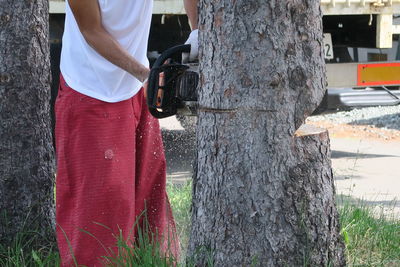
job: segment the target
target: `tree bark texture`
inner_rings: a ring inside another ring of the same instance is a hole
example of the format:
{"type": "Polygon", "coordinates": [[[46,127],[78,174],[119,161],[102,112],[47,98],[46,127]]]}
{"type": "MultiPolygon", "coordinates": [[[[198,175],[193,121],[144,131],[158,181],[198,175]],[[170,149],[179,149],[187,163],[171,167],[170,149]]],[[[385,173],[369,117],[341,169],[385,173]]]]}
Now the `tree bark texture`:
{"type": "Polygon", "coordinates": [[[329,154],[329,138],[325,132],[295,138],[295,132],[321,101],[325,92],[326,83],[322,41],[322,14],[318,0],[265,1],[261,0],[200,0],[200,82],[197,137],[198,156],[197,177],[194,182],[192,225],[189,254],[198,266],[205,266],[210,258],[215,266],[344,266],[343,246],[339,235],[338,218],[334,201],[334,191],[329,154]]]}
{"type": "Polygon", "coordinates": [[[37,245],[48,245],[50,240],[54,240],[53,235],[54,216],[53,185],[55,166],[52,143],[49,111],[50,91],[50,63],[48,37],[48,0],[18,1],[0,0],[0,146],[0,244],[8,246],[17,234],[34,230],[40,235],[37,245]]]}

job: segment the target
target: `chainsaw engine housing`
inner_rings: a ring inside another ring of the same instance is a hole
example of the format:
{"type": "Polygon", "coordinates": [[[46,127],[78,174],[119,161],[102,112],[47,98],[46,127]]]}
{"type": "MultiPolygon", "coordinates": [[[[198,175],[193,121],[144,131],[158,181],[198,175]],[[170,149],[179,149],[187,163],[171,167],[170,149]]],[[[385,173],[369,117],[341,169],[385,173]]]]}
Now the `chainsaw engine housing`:
{"type": "Polygon", "coordinates": [[[147,103],[151,114],[157,118],[163,118],[172,116],[178,113],[184,114],[193,113],[193,103],[196,103],[197,99],[197,89],[199,81],[199,76],[197,72],[197,65],[178,63],[182,53],[190,51],[190,45],[181,45],[169,49],[162,53],[156,61],[151,69],[148,81],[147,96],[147,103]]]}

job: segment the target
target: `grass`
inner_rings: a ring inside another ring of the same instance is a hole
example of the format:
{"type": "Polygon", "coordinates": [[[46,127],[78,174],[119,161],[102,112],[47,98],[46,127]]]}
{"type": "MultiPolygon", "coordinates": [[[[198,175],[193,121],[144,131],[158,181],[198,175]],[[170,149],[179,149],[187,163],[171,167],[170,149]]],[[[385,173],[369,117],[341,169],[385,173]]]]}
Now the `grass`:
{"type": "Polygon", "coordinates": [[[191,215],[190,211],[192,196],[192,187],[190,182],[183,185],[173,185],[172,183],[168,184],[167,189],[169,198],[173,211],[177,232],[180,239],[182,253],[182,257],[186,255],[186,250],[188,243],[189,239],[190,223],[190,219],[191,215]]]}
{"type": "Polygon", "coordinates": [[[171,252],[163,253],[160,248],[160,244],[156,235],[152,234],[147,234],[150,232],[147,225],[146,229],[140,230],[138,232],[138,238],[134,246],[132,246],[125,241],[122,235],[118,238],[118,254],[110,257],[104,257],[105,261],[105,266],[116,267],[139,266],[166,267],[170,266],[174,266],[176,260],[171,252]]]}
{"type": "Polygon", "coordinates": [[[0,266],[5,267],[25,267],[29,266],[46,267],[50,267],[59,266],[60,262],[59,255],[53,247],[44,247],[36,251],[31,249],[33,241],[38,237],[37,233],[31,232],[21,234],[17,235],[13,243],[10,247],[6,247],[0,244],[0,266]]]}
{"type": "MultiPolygon", "coordinates": [[[[345,241],[348,266],[389,267],[400,266],[400,221],[382,213],[377,215],[373,207],[367,205],[361,201],[357,202],[344,200],[339,203],[340,222],[342,227],[341,231],[345,241]]],[[[44,248],[38,251],[29,251],[29,235],[21,235],[16,238],[15,244],[11,247],[7,248],[0,245],[0,267],[23,267],[27,266],[48,267],[59,266],[59,259],[57,253],[50,248],[44,248]]],[[[157,244],[147,238],[148,235],[143,235],[139,240],[141,244],[139,249],[133,249],[119,239],[120,255],[107,259],[110,266],[173,266],[174,259],[167,257],[159,252],[157,244]]],[[[191,191],[191,183],[183,185],[168,185],[168,191],[175,218],[177,230],[182,246],[184,255],[188,242],[190,219],[191,191]]],[[[177,266],[185,266],[183,262],[177,266]]]]}
{"type": "Polygon", "coordinates": [[[345,242],[348,266],[353,266],[400,266],[400,221],[393,216],[387,215],[382,212],[377,214],[374,207],[366,205],[363,201],[355,202],[346,200],[339,206],[340,222],[342,227],[341,232],[345,242]]]}

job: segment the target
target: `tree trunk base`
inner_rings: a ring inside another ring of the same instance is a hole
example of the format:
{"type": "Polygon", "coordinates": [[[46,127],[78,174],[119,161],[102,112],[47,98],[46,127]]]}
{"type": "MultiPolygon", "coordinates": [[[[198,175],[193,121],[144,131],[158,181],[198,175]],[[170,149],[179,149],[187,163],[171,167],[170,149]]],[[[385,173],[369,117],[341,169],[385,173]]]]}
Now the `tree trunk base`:
{"type": "MultiPolygon", "coordinates": [[[[221,177],[217,172],[214,177],[199,175],[199,180],[194,180],[194,192],[191,240],[189,250],[189,263],[201,266],[345,266],[345,249],[340,234],[339,219],[335,204],[335,193],[333,177],[331,166],[329,136],[327,130],[308,125],[302,125],[290,142],[289,160],[281,165],[283,169],[280,186],[263,183],[265,178],[253,178],[251,183],[257,185],[266,195],[242,193],[244,189],[240,188],[227,196],[226,186],[235,186],[226,184],[227,177],[221,177]],[[209,180],[217,180],[214,187],[205,186],[209,180]]],[[[201,174],[203,166],[202,156],[199,160],[198,170],[201,174]]]]}
{"type": "Polygon", "coordinates": [[[287,221],[293,224],[296,234],[301,241],[304,247],[299,247],[298,256],[304,257],[304,266],[345,266],[344,245],[340,236],[339,217],[335,204],[335,192],[331,161],[330,140],[327,130],[310,125],[304,124],[296,131],[294,139],[294,156],[297,160],[297,163],[289,169],[289,178],[286,182],[286,197],[292,201],[286,202],[292,206],[287,208],[285,214],[287,221]]]}

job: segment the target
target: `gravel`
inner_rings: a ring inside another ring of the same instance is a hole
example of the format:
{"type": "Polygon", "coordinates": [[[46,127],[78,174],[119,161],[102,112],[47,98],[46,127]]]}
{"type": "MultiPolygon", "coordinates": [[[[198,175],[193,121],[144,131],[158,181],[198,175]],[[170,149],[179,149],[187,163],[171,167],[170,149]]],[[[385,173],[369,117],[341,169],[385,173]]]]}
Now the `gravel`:
{"type": "Polygon", "coordinates": [[[390,130],[400,130],[400,106],[383,106],[379,107],[374,107],[354,109],[349,111],[338,111],[334,113],[326,113],[319,115],[313,116],[308,118],[308,120],[316,122],[321,121],[329,121],[336,124],[363,125],[371,125],[377,128],[385,129],[390,130]]]}

